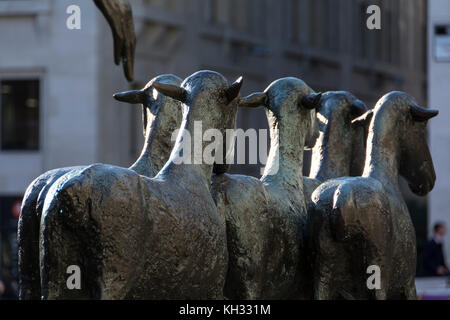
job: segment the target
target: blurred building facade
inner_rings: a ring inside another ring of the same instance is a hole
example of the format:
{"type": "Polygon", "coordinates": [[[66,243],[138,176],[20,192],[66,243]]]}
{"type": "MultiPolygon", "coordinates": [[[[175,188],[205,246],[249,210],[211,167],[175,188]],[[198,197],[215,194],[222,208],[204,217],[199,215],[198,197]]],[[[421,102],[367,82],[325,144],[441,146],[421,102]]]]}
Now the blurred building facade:
{"type": "MultiPolygon", "coordinates": [[[[35,1],[0,1],[0,78],[2,89],[0,101],[1,120],[0,127],[0,197],[7,208],[20,200],[28,184],[41,173],[54,168],[99,162],[128,166],[138,157],[143,140],[139,107],[116,103],[111,97],[114,92],[142,86],[157,74],[173,73],[183,78],[200,69],[211,69],[222,73],[231,81],[244,74],[243,94],[262,90],[275,79],[286,76],[301,77],[316,91],[349,90],[369,105],[373,105],[379,97],[391,90],[409,91],[421,103],[425,104],[427,84],[426,69],[427,0],[391,0],[387,1],[339,0],[132,0],[137,39],[135,82],[129,85],[124,79],[121,68],[113,66],[112,39],[108,25],[91,0],[39,0],[35,1]],[[66,25],[66,7],[74,3],[81,7],[81,30],[67,30],[66,25]],[[381,30],[368,30],[366,8],[377,3],[382,10],[381,30]]],[[[267,128],[264,109],[239,111],[238,128],[267,128]]],[[[419,239],[426,237],[426,202],[407,193],[414,212],[419,212],[415,218],[419,239]]],[[[231,171],[259,175],[259,165],[235,167],[231,171]]]]}
{"type": "MultiPolygon", "coordinates": [[[[450,95],[450,2],[443,0],[429,0],[428,39],[428,59],[429,67],[428,72],[429,84],[428,89],[429,105],[434,108],[440,111],[439,116],[430,121],[430,139],[431,151],[437,175],[436,185],[430,195],[429,208],[429,233],[432,234],[432,227],[434,223],[440,221],[446,223],[447,229],[450,230],[450,172],[449,168],[450,162],[450,149],[446,146],[450,146],[450,132],[448,124],[450,119],[450,109],[449,109],[450,95]]],[[[443,245],[447,255],[447,263],[449,263],[450,255],[450,237],[448,234],[443,245]]]]}

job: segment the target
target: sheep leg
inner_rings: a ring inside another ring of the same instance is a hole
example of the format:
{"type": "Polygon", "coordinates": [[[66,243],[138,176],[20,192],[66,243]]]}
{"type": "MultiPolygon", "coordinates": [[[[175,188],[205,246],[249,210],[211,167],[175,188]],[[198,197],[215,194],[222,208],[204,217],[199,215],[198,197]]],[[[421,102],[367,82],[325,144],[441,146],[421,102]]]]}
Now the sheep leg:
{"type": "MultiPolygon", "coordinates": [[[[380,288],[376,289],[368,290],[369,299],[382,300],[388,300],[388,293],[390,288],[390,284],[389,279],[390,269],[388,268],[389,264],[387,263],[388,257],[386,242],[384,240],[375,245],[379,248],[383,248],[377,251],[373,251],[377,254],[372,254],[367,257],[367,267],[372,266],[378,266],[380,271],[380,288]]],[[[366,273],[365,277],[368,279],[371,275],[366,273]]]]}
{"type": "Polygon", "coordinates": [[[415,283],[414,278],[412,278],[409,282],[405,289],[405,296],[407,300],[417,300],[417,295],[415,283]]]}
{"type": "Polygon", "coordinates": [[[40,223],[44,201],[47,193],[52,184],[60,177],[69,171],[71,168],[64,168],[41,176],[33,182],[26,191],[22,205],[21,213],[18,224],[18,259],[19,281],[19,299],[24,300],[36,300],[41,298],[41,290],[39,266],[39,233],[40,223]]]}
{"type": "Polygon", "coordinates": [[[18,260],[19,282],[19,300],[36,300],[40,299],[41,295],[39,267],[39,219],[38,214],[36,211],[36,202],[39,194],[36,190],[32,190],[24,199],[18,225],[18,260]]]}
{"type": "Polygon", "coordinates": [[[327,259],[328,251],[332,247],[327,247],[330,248],[320,255],[323,255],[316,260],[314,275],[313,279],[314,283],[314,299],[321,300],[331,300],[335,298],[334,288],[338,285],[332,280],[340,277],[339,275],[334,273],[332,268],[329,267],[333,264],[328,263],[327,259]]]}
{"type": "Polygon", "coordinates": [[[320,279],[317,284],[316,287],[314,297],[317,300],[332,300],[332,294],[331,285],[328,280],[324,279],[320,279]]]}
{"type": "Polygon", "coordinates": [[[308,222],[308,232],[311,236],[309,246],[313,263],[312,267],[314,295],[314,299],[323,300],[331,300],[335,298],[335,294],[334,290],[336,286],[334,279],[338,279],[340,274],[336,274],[336,262],[344,260],[344,255],[338,256],[341,251],[340,246],[333,239],[331,234],[330,225],[326,222],[328,219],[325,213],[318,211],[312,213],[308,222]]]}
{"type": "Polygon", "coordinates": [[[89,211],[90,203],[82,202],[72,194],[74,185],[67,187],[67,186],[52,194],[53,198],[43,209],[40,228],[40,268],[42,299],[100,299],[99,263],[98,259],[99,241],[95,228],[86,217],[85,213],[89,211]],[[78,266],[81,274],[81,288],[70,288],[68,284],[68,271],[70,266],[78,266]],[[98,246],[92,246],[94,242],[98,246]]]}
{"type": "Polygon", "coordinates": [[[51,186],[61,177],[67,173],[78,169],[81,167],[67,167],[46,172],[33,181],[27,189],[22,204],[21,213],[18,224],[18,259],[19,281],[19,299],[24,300],[35,300],[41,298],[41,288],[39,266],[39,234],[40,222],[45,198],[51,186]]]}

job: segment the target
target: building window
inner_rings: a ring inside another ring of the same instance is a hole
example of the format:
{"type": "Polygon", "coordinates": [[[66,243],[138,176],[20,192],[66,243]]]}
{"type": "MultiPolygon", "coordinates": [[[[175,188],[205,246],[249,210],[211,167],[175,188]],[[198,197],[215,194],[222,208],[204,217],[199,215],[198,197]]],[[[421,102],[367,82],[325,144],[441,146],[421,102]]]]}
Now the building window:
{"type": "Polygon", "coordinates": [[[221,27],[230,25],[230,21],[229,12],[230,4],[229,0],[208,0],[207,5],[208,5],[207,20],[210,23],[217,26],[221,26],[221,27]]]}
{"type": "Polygon", "coordinates": [[[288,16],[289,21],[288,25],[289,25],[288,35],[289,41],[296,44],[307,45],[309,40],[309,33],[310,29],[309,24],[309,10],[311,6],[306,0],[290,0],[288,8],[288,16]]]}
{"type": "Polygon", "coordinates": [[[233,13],[230,16],[231,23],[232,27],[238,30],[246,32],[250,32],[251,22],[251,14],[253,9],[249,0],[234,0],[230,2],[231,7],[228,11],[233,13]]]}
{"type": "Polygon", "coordinates": [[[4,80],[0,81],[1,99],[0,97],[1,127],[1,150],[39,150],[39,113],[40,107],[39,86],[39,80],[33,79],[29,80],[4,80]]]}
{"type": "Polygon", "coordinates": [[[335,0],[317,0],[313,1],[305,0],[290,0],[287,7],[288,13],[287,13],[289,29],[288,35],[289,41],[295,44],[303,45],[325,50],[333,50],[335,53],[339,51],[339,18],[340,2],[335,0]]]}

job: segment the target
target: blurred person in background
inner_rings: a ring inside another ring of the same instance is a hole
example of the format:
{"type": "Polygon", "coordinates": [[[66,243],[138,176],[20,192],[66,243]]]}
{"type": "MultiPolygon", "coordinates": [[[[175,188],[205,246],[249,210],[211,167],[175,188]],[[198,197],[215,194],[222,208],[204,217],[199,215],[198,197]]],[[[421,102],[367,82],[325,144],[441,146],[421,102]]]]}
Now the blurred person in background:
{"type": "Polygon", "coordinates": [[[7,281],[9,280],[6,278],[1,278],[0,276],[0,300],[15,300],[17,299],[17,295],[15,291],[12,286],[11,281],[7,281]]]}
{"type": "Polygon", "coordinates": [[[423,258],[423,270],[424,276],[443,276],[450,275],[450,269],[446,263],[443,251],[443,241],[446,234],[446,228],[445,224],[441,222],[434,223],[433,232],[433,236],[431,240],[429,240],[424,249],[423,258]]]}

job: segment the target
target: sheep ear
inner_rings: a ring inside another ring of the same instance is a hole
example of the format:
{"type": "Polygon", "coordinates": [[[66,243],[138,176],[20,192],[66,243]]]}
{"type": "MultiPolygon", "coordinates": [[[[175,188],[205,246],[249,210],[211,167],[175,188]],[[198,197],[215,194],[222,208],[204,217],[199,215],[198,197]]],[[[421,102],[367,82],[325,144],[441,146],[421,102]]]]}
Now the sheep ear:
{"type": "Polygon", "coordinates": [[[242,86],[243,81],[243,77],[241,76],[228,88],[225,90],[225,94],[229,104],[231,102],[239,95],[240,90],[242,86]]]}
{"type": "Polygon", "coordinates": [[[239,103],[239,107],[243,107],[256,108],[260,106],[266,106],[267,104],[267,94],[263,92],[257,92],[240,99],[239,103]]]}
{"type": "Polygon", "coordinates": [[[439,111],[438,110],[428,109],[422,107],[415,104],[414,104],[410,106],[410,111],[414,121],[423,122],[424,122],[438,115],[439,111]]]}
{"type": "Polygon", "coordinates": [[[184,103],[186,102],[187,98],[187,91],[183,88],[179,86],[174,85],[155,82],[152,84],[155,89],[162,94],[184,103]]]}
{"type": "Polygon", "coordinates": [[[354,117],[358,117],[362,115],[370,109],[362,101],[358,99],[357,99],[355,100],[354,100],[351,106],[351,115],[354,117]]]}
{"type": "Polygon", "coordinates": [[[352,125],[359,126],[365,126],[369,125],[373,117],[373,110],[372,110],[367,111],[367,112],[351,121],[352,125]]]}
{"type": "Polygon", "coordinates": [[[128,91],[117,93],[113,95],[114,99],[115,99],[121,102],[124,102],[133,104],[144,103],[146,95],[145,91],[143,90],[131,90],[133,91],[128,91]]]}
{"type": "Polygon", "coordinates": [[[308,109],[318,109],[320,105],[320,101],[322,96],[322,93],[312,93],[303,96],[300,102],[301,105],[308,109]]]}

